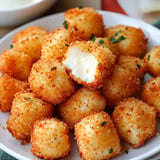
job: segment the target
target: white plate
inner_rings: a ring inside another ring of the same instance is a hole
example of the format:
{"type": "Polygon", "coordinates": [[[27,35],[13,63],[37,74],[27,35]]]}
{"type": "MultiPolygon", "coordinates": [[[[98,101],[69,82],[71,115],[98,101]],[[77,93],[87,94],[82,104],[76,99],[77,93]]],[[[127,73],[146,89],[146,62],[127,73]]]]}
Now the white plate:
{"type": "MultiPolygon", "coordinates": [[[[29,160],[33,159],[37,160],[38,158],[34,157],[30,151],[30,144],[26,145],[21,145],[21,141],[15,140],[6,129],[6,122],[8,118],[8,113],[4,113],[0,112],[0,148],[7,152],[18,159],[23,160],[29,160]]],[[[150,49],[154,46],[156,45],[160,45],[160,31],[152,26],[141,21],[133,19],[130,18],[119,14],[108,12],[103,11],[99,11],[103,16],[105,25],[110,26],[114,25],[121,24],[129,25],[142,28],[148,38],[148,49],[150,49]]],[[[37,25],[45,28],[46,29],[50,30],[50,31],[61,26],[64,20],[64,14],[62,13],[58,13],[60,14],[56,14],[40,19],[27,24],[11,32],[1,39],[0,40],[0,53],[4,50],[9,48],[12,40],[13,35],[18,31],[19,31],[29,26],[37,25]]],[[[151,156],[160,151],[160,136],[155,136],[148,141],[146,142],[144,146],[138,149],[129,149],[129,150],[128,154],[123,154],[114,158],[114,160],[138,160],[143,159],[143,160],[148,157],[151,156]]],[[[69,160],[80,160],[79,154],[78,154],[76,145],[72,135],[72,140],[73,144],[72,149],[70,156],[65,159],[69,160]]]]}

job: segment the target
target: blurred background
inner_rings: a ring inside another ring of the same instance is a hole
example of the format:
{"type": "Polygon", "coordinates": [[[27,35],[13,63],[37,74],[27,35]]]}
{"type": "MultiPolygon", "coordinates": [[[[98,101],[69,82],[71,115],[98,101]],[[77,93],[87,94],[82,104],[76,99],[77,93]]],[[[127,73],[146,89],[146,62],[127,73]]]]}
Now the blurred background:
{"type": "MultiPolygon", "coordinates": [[[[17,11],[14,13],[19,12],[16,14],[13,13],[13,16],[23,15],[24,14],[24,18],[28,15],[29,17],[29,13],[33,15],[35,11],[40,12],[38,16],[32,17],[32,20],[36,18],[44,17],[45,16],[59,12],[63,12],[70,8],[76,7],[79,6],[89,6],[94,8],[98,10],[103,10],[120,13],[134,18],[140,19],[148,23],[154,24],[160,27],[160,0],[54,0],[56,2],[54,3],[48,7],[45,11],[41,11],[44,6],[38,6],[38,8],[31,8],[30,10],[26,10],[26,14],[17,11]]],[[[7,20],[7,15],[8,15],[12,16],[12,13],[8,13],[7,12],[5,16],[2,15],[1,10],[2,7],[0,7],[0,37],[1,37],[7,33],[20,25],[24,24],[25,23],[29,21],[25,22],[15,26],[2,26],[1,23],[3,20],[7,20]]],[[[49,2],[53,1],[53,0],[28,0],[28,2],[31,1],[51,1],[49,2]]],[[[13,2],[13,0],[0,0],[0,6],[2,2],[11,1],[13,2]]],[[[8,21],[10,17],[8,16],[8,21]]],[[[19,1],[21,0],[17,0],[15,1],[19,1]]]]}

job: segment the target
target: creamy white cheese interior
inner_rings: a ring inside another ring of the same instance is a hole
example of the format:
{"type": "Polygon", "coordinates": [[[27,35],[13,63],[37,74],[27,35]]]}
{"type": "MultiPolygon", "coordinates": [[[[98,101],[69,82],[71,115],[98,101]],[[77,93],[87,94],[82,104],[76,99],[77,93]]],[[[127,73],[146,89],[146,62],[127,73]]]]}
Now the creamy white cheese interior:
{"type": "Polygon", "coordinates": [[[66,60],[64,62],[64,66],[70,69],[71,70],[73,75],[77,78],[79,78],[84,81],[88,83],[94,81],[95,78],[96,68],[98,64],[98,62],[96,58],[92,55],[81,51],[79,48],[75,47],[71,48],[68,51],[66,60]]]}

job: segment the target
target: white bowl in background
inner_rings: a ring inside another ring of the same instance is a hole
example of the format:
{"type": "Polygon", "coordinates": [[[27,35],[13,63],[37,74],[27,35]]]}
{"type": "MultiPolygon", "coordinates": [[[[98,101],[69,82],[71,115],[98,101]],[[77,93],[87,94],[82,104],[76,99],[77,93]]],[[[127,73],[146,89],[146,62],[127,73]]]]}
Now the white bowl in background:
{"type": "Polygon", "coordinates": [[[41,15],[51,7],[57,0],[0,0],[0,26],[3,27],[16,26],[24,23],[34,19],[35,18],[41,15]]]}

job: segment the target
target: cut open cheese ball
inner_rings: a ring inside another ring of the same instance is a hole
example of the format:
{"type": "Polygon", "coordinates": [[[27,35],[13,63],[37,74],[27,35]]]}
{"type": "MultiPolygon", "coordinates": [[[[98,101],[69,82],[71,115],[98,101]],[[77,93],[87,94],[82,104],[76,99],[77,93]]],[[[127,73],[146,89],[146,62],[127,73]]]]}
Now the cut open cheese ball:
{"type": "Polygon", "coordinates": [[[102,46],[91,41],[77,41],[72,43],[71,44],[66,53],[64,61],[64,65],[71,77],[73,79],[80,84],[81,84],[90,89],[93,90],[97,89],[101,87],[106,77],[111,73],[113,66],[115,63],[115,56],[109,49],[102,46]]]}

